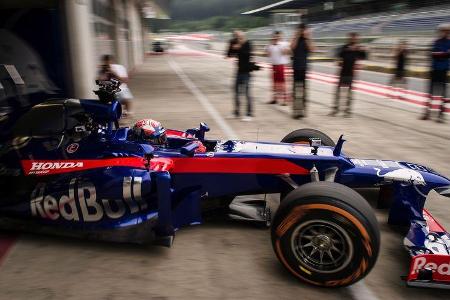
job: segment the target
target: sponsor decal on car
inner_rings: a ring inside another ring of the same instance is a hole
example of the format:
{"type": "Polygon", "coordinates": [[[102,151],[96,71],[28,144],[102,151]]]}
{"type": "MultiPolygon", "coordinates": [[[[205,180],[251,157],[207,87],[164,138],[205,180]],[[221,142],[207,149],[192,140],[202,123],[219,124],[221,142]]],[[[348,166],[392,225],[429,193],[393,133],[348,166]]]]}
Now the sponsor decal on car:
{"type": "Polygon", "coordinates": [[[66,149],[67,153],[72,154],[76,152],[79,148],[79,144],[77,143],[73,143],[69,145],[69,147],[68,145],[66,149]]]}
{"type": "Polygon", "coordinates": [[[25,175],[49,175],[66,173],[84,170],[87,170],[99,168],[120,167],[128,167],[144,169],[145,167],[145,162],[143,158],[139,157],[125,157],[121,158],[94,159],[76,160],[22,160],[21,162],[25,175]]]}
{"type": "Polygon", "coordinates": [[[432,278],[436,281],[443,281],[450,282],[450,255],[426,254],[413,257],[411,264],[410,270],[407,281],[413,280],[417,280],[419,275],[420,270],[431,270],[433,273],[432,278]]]}
{"type": "Polygon", "coordinates": [[[421,173],[417,171],[409,169],[399,169],[387,172],[383,174],[381,174],[382,170],[379,168],[374,168],[375,171],[377,171],[377,176],[384,179],[385,181],[404,182],[408,182],[412,183],[416,185],[426,185],[426,183],[421,173]]]}
{"type": "Polygon", "coordinates": [[[32,162],[30,167],[27,173],[30,174],[47,174],[51,172],[53,170],[59,170],[70,169],[72,170],[81,169],[84,167],[84,163],[81,161],[66,161],[64,162],[32,162]]]}
{"type": "Polygon", "coordinates": [[[75,178],[70,181],[68,193],[58,197],[46,193],[46,184],[42,183],[37,185],[31,195],[30,207],[32,216],[46,219],[55,220],[63,219],[67,221],[72,221],[95,222],[101,220],[104,216],[114,220],[124,216],[126,212],[135,213],[147,209],[147,203],[142,199],[141,194],[142,177],[124,177],[123,182],[123,191],[122,198],[116,199],[98,199],[95,185],[88,181],[83,180],[79,180],[75,178]]]}

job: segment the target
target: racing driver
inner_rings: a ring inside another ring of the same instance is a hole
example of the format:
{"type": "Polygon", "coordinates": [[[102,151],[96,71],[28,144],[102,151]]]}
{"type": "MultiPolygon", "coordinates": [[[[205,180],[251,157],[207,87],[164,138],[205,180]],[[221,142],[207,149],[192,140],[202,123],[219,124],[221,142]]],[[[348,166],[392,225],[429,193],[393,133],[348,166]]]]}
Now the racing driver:
{"type": "Polygon", "coordinates": [[[149,119],[143,119],[136,122],[131,130],[132,132],[132,136],[134,139],[154,145],[167,146],[167,139],[166,132],[165,128],[161,124],[161,123],[155,120],[149,119]]]}
{"type": "MultiPolygon", "coordinates": [[[[138,121],[137,121],[131,130],[131,134],[132,138],[155,146],[168,147],[167,136],[166,130],[159,121],[151,119],[143,119],[138,121]]],[[[206,152],[206,148],[200,141],[196,140],[191,142],[199,145],[195,152],[198,153],[202,153],[206,152]]]]}

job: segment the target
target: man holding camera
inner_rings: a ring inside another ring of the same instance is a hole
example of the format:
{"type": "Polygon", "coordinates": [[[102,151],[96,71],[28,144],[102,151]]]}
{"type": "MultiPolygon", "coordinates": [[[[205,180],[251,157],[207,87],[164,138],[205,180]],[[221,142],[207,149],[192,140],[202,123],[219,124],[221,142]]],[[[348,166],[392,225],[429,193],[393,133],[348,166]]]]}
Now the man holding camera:
{"type": "Polygon", "coordinates": [[[251,44],[246,38],[242,31],[235,31],[235,39],[231,45],[230,49],[236,56],[238,60],[237,67],[237,71],[235,83],[235,101],[234,105],[233,118],[239,118],[240,114],[240,94],[244,91],[247,99],[247,112],[246,116],[241,119],[247,122],[252,121],[253,113],[253,106],[252,99],[250,95],[250,72],[255,71],[255,64],[251,62],[252,48],[251,44]]]}

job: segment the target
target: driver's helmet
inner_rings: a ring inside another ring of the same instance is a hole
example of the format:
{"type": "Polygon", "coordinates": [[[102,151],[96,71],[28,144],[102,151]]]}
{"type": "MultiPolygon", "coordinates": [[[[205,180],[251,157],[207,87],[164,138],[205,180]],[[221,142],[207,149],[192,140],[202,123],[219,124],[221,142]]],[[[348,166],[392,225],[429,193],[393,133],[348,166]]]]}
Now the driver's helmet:
{"type": "Polygon", "coordinates": [[[156,145],[165,145],[167,142],[166,131],[164,127],[162,126],[160,122],[150,119],[143,119],[136,122],[132,129],[133,135],[137,138],[145,142],[156,145]]]}

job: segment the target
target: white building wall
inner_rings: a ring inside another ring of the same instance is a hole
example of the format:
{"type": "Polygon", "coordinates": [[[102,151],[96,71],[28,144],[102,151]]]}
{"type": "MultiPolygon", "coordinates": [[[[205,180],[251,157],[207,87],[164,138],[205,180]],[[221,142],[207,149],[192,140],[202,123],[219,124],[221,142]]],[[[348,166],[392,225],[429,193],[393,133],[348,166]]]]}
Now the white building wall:
{"type": "Polygon", "coordinates": [[[127,3],[129,3],[129,7],[128,14],[129,12],[130,33],[130,37],[132,56],[132,63],[130,69],[136,67],[134,66],[140,65],[143,61],[144,56],[144,52],[142,36],[142,27],[140,13],[136,5],[135,4],[135,0],[131,0],[127,3]]]}
{"type": "Polygon", "coordinates": [[[81,98],[93,98],[95,94],[91,91],[94,90],[97,65],[94,55],[94,48],[90,18],[90,8],[89,1],[85,0],[74,1],[72,0],[65,0],[64,7],[65,9],[68,40],[70,65],[72,81],[72,85],[74,97],[81,98]]]}
{"type": "Polygon", "coordinates": [[[143,63],[145,55],[144,41],[143,38],[143,27],[141,11],[135,6],[136,20],[136,55],[137,59],[136,64],[139,65],[143,63]]]}
{"type": "Polygon", "coordinates": [[[91,5],[93,0],[64,0],[67,26],[69,55],[73,90],[73,96],[77,98],[95,98],[93,91],[95,88],[95,80],[97,76],[99,61],[100,57],[104,54],[114,54],[117,62],[125,66],[130,71],[143,62],[144,58],[144,49],[143,45],[141,16],[139,4],[138,0],[128,0],[124,3],[120,0],[112,0],[115,15],[114,19],[115,21],[113,33],[113,39],[109,41],[99,40],[96,36],[94,26],[95,17],[92,12],[91,5]],[[119,17],[121,13],[128,20],[128,33],[119,17]]]}
{"type": "Polygon", "coordinates": [[[124,19],[126,19],[126,6],[124,5],[122,0],[114,0],[115,16],[115,40],[116,56],[116,60],[119,64],[124,65],[129,70],[130,64],[128,57],[128,40],[129,32],[128,28],[125,28],[124,19]]]}

